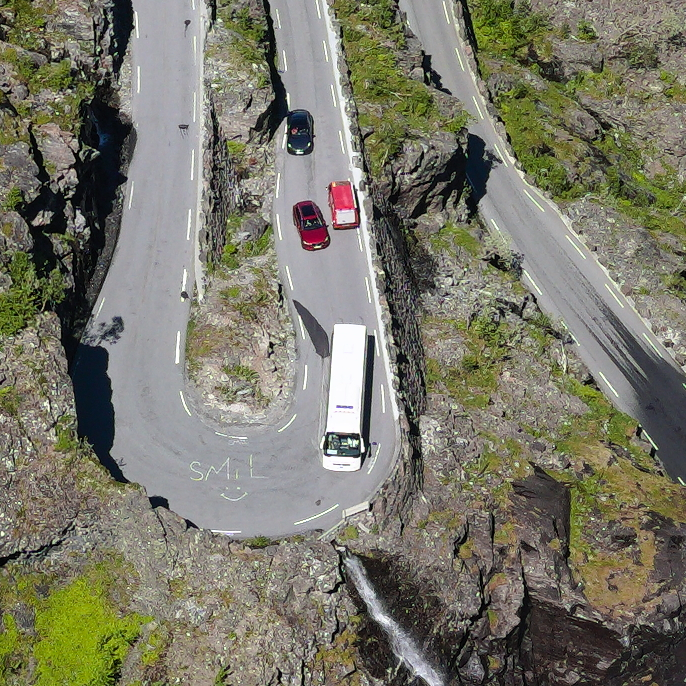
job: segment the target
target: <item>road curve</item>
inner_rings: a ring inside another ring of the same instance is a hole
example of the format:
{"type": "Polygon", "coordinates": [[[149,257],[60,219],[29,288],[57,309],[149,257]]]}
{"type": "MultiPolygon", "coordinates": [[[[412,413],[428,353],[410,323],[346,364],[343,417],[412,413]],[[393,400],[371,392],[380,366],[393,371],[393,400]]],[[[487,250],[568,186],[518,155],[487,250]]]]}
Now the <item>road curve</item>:
{"type": "Polygon", "coordinates": [[[684,432],[686,425],[686,378],[678,366],[577,235],[564,222],[556,207],[527,183],[516,169],[493,125],[469,67],[467,47],[460,38],[452,0],[401,0],[400,5],[407,15],[409,25],[420,40],[443,87],[461,100],[475,120],[469,127],[469,150],[468,173],[481,216],[491,231],[510,238],[516,250],[524,256],[525,281],[545,311],[562,320],[578,343],[580,355],[609,399],[620,409],[633,417],[640,423],[670,475],[682,483],[686,482],[686,447],[684,432]]]}
{"type": "Polygon", "coordinates": [[[306,158],[288,157],[282,147],[283,132],[277,133],[277,182],[274,205],[274,233],[282,281],[296,325],[298,360],[292,406],[276,426],[211,426],[191,410],[185,397],[183,353],[189,305],[179,294],[194,282],[200,164],[201,88],[204,3],[194,0],[168,3],[163,14],[154,0],[134,0],[135,28],[132,38],[133,84],[132,108],[137,144],[127,182],[120,236],[112,263],[77,355],[73,373],[80,431],[94,444],[97,454],[115,475],[144,485],[148,493],[196,525],[241,536],[277,536],[313,529],[327,529],[339,522],[345,510],[369,499],[389,474],[397,451],[397,411],[391,391],[365,224],[362,231],[333,232],[330,248],[313,254],[302,250],[290,216],[293,203],[312,198],[326,211],[325,187],[331,180],[360,177],[351,164],[348,128],[341,115],[340,86],[336,81],[333,38],[321,0],[283,0],[272,3],[281,74],[292,107],[306,107],[314,114],[317,134],[315,152],[306,158]],[[323,471],[318,445],[321,432],[324,363],[320,336],[329,335],[335,322],[365,323],[372,335],[370,451],[360,473],[342,474],[323,471]]]}

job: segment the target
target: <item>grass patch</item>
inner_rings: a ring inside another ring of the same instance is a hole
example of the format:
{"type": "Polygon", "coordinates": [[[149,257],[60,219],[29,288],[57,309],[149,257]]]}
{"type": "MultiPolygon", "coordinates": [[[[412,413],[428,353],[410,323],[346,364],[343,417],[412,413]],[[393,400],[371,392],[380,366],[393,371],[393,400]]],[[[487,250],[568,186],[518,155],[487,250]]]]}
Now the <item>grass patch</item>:
{"type": "Polygon", "coordinates": [[[27,253],[19,251],[13,254],[8,270],[12,283],[8,290],[0,294],[0,335],[5,336],[14,335],[30,324],[38,313],[50,307],[54,307],[64,299],[66,286],[63,277],[57,267],[45,276],[38,276],[36,268],[31,258],[27,253]]]}
{"type": "Polygon", "coordinates": [[[467,407],[484,409],[490,401],[490,395],[498,388],[498,378],[509,349],[509,331],[506,325],[482,313],[468,325],[463,323],[447,323],[448,327],[463,337],[468,350],[458,365],[450,366],[432,358],[427,358],[426,373],[426,384],[428,392],[444,392],[467,407]]]}
{"type": "Polygon", "coordinates": [[[444,227],[430,237],[430,242],[433,250],[455,254],[461,249],[473,257],[477,257],[482,251],[482,246],[478,239],[473,236],[466,226],[458,225],[452,222],[448,222],[444,227]]]}
{"type": "Polygon", "coordinates": [[[35,686],[52,686],[66,684],[73,686],[113,685],[117,682],[121,664],[140,634],[141,626],[151,619],[135,613],[121,614],[111,599],[114,594],[126,597],[126,579],[130,577],[130,570],[125,568],[119,559],[113,558],[105,562],[93,565],[81,576],[56,590],[54,586],[46,596],[46,589],[50,589],[55,579],[42,575],[4,575],[0,583],[0,593],[3,606],[9,610],[3,616],[4,631],[0,636],[0,683],[26,683],[30,672],[35,686]],[[18,601],[31,607],[35,615],[35,635],[18,632],[11,611],[18,601]]]}

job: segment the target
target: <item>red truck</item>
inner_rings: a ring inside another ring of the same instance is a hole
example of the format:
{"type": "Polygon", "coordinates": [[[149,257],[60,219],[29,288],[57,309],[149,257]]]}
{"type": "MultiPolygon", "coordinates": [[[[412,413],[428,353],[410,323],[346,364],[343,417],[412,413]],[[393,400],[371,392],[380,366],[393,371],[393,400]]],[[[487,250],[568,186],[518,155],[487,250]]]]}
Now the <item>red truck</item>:
{"type": "Polygon", "coordinates": [[[332,225],[334,229],[344,229],[357,228],[359,225],[359,213],[356,192],[351,182],[347,180],[345,181],[336,181],[329,184],[328,189],[329,204],[332,216],[332,225]]]}

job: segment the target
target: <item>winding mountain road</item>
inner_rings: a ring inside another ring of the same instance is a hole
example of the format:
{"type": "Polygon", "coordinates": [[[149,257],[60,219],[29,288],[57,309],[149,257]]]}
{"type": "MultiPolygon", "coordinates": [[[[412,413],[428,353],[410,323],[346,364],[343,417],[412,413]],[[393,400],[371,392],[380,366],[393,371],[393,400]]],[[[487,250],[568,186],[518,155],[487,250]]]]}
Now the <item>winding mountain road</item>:
{"type": "Polygon", "coordinates": [[[409,26],[420,40],[443,87],[461,100],[475,120],[469,127],[469,150],[468,175],[480,213],[491,231],[511,240],[515,249],[524,256],[524,278],[543,309],[564,323],[578,344],[578,352],[609,399],[620,409],[636,419],[670,475],[684,485],[686,477],[686,376],[576,234],[567,225],[554,205],[527,184],[516,169],[490,119],[467,60],[468,46],[461,40],[452,0],[400,0],[400,6],[407,14],[409,26]]]}
{"type": "Polygon", "coordinates": [[[132,103],[137,145],[129,171],[120,236],[114,258],[77,355],[73,371],[80,432],[89,438],[102,462],[118,477],[143,484],[155,503],[163,503],[198,526],[241,536],[275,536],[335,526],[346,513],[368,500],[390,473],[397,451],[398,412],[389,384],[389,367],[373,277],[365,217],[361,231],[332,232],[331,247],[314,253],[303,251],[291,218],[291,205],[306,198],[316,201],[326,213],[326,186],[330,181],[349,178],[359,181],[360,173],[352,165],[347,123],[342,116],[340,88],[334,66],[335,45],[322,0],[277,0],[272,7],[282,77],[291,107],[307,107],[315,117],[317,134],[314,154],[304,158],[289,157],[283,148],[283,130],[276,135],[277,161],[273,225],[282,281],[296,325],[298,360],[292,406],[276,426],[213,426],[193,412],[186,401],[183,352],[190,304],[179,295],[190,289],[198,274],[196,243],[201,152],[203,31],[206,24],[201,0],[173,0],[161,13],[155,0],[134,0],[135,27],[132,39],[133,78],[132,103]],[[360,472],[343,474],[323,470],[319,446],[325,401],[323,387],[327,342],[335,322],[363,323],[369,328],[371,353],[369,441],[372,445],[360,472]]]}

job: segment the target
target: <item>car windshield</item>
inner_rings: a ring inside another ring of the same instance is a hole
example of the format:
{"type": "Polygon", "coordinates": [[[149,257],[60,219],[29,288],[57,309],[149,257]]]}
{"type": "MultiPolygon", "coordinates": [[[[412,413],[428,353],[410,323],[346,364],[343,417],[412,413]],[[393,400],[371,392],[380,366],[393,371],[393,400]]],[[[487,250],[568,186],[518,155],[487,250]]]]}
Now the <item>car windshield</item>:
{"type": "Polygon", "coordinates": [[[300,137],[309,135],[309,123],[306,116],[302,115],[294,115],[289,122],[290,131],[291,135],[300,137]]]}
{"type": "Polygon", "coordinates": [[[322,225],[319,219],[315,217],[310,217],[303,220],[302,225],[304,230],[310,229],[314,229],[321,228],[322,225]]]}

